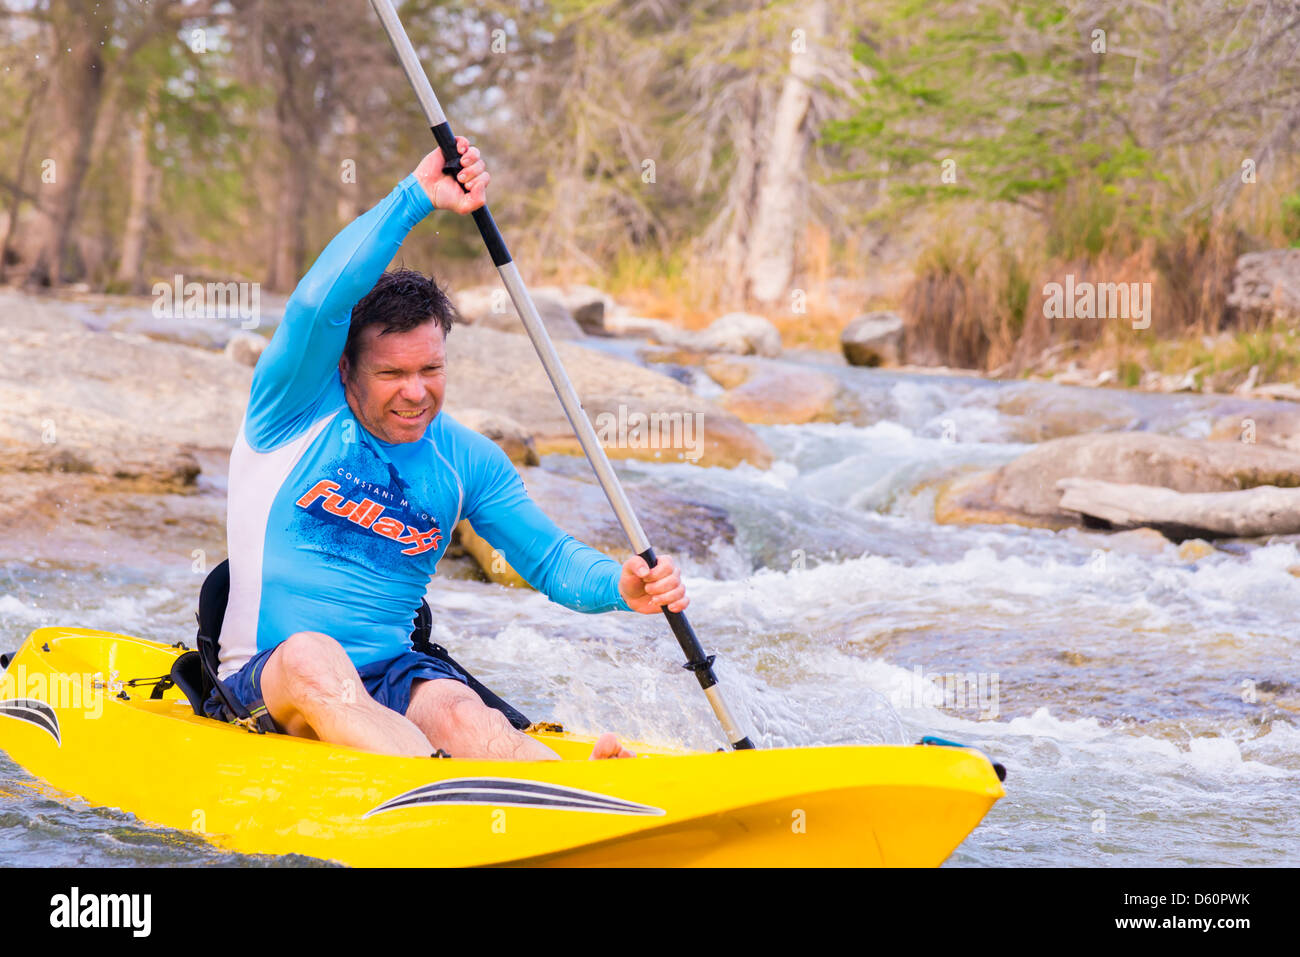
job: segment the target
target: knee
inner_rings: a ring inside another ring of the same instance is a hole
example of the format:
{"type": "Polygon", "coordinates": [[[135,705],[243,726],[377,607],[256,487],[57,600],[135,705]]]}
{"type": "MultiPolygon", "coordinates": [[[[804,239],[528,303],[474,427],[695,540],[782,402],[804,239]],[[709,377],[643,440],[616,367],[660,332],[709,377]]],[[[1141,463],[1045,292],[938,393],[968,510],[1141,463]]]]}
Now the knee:
{"type": "Polygon", "coordinates": [[[282,677],[294,698],[303,698],[340,695],[343,682],[347,682],[353,670],[342,646],[328,635],[315,632],[298,632],[282,642],[274,656],[282,677]]]}
{"type": "Polygon", "coordinates": [[[459,733],[479,736],[496,734],[509,729],[509,722],[501,712],[489,707],[469,688],[463,687],[451,695],[445,704],[443,717],[448,729],[459,733]]]}

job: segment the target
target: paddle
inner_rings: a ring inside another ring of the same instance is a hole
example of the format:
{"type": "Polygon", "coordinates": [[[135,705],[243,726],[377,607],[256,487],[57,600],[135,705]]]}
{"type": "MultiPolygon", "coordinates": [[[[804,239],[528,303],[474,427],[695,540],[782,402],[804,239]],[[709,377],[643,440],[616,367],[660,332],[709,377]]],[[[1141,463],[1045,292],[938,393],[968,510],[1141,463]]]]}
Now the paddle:
{"type": "MultiPolygon", "coordinates": [[[[539,315],[486,204],[472,214],[482,238],[590,464],[634,550],[653,568],[658,563],[654,552],[600,444],[539,315]]],[[[445,161],[444,172],[455,177],[461,169],[454,136],[424,70],[390,0],[371,0],[417,97],[445,161]]],[[[755,746],[739,727],[725,701],[712,666],[715,656],[706,655],[685,615],[663,607],[663,612],[687,659],[685,667],[694,673],[729,741],[734,749],[750,749],[755,746]]]]}

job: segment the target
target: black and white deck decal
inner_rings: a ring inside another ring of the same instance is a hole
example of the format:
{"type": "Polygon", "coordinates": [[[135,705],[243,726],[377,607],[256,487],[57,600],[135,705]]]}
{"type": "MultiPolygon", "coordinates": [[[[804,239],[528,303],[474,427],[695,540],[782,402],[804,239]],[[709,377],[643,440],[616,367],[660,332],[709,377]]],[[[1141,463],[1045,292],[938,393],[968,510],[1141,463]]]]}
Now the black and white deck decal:
{"type": "Polygon", "coordinates": [[[61,739],[59,725],[55,711],[46,703],[39,699],[0,699],[0,715],[25,721],[35,725],[50,734],[61,748],[61,739]]]}
{"type": "Polygon", "coordinates": [[[397,809],[440,804],[477,805],[497,807],[509,806],[616,814],[645,815],[664,815],[662,809],[584,790],[534,781],[500,778],[462,778],[446,780],[412,789],[387,801],[366,813],[363,817],[397,809]]]}

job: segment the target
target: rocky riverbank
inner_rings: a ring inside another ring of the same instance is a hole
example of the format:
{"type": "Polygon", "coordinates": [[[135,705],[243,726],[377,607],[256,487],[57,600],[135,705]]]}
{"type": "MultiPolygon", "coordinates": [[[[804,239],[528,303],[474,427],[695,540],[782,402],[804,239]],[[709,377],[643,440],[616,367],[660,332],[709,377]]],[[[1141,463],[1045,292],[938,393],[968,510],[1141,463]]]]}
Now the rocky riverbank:
{"type": "MultiPolygon", "coordinates": [[[[187,321],[174,328],[152,316],[142,300],[62,300],[0,290],[0,468],[8,484],[0,515],[10,542],[61,535],[63,553],[136,547],[117,538],[148,539],[149,529],[163,523],[220,552],[227,453],[243,414],[252,368],[271,329],[247,331],[187,321]]],[[[591,287],[544,287],[533,293],[587,414],[611,457],[766,470],[775,460],[760,427],[845,423],[862,426],[881,419],[915,385],[865,391],[846,357],[887,366],[899,358],[899,324],[873,313],[847,329],[844,354],[786,350],[777,329],[761,317],[730,313],[699,333],[635,315],[591,287]]],[[[1298,527],[1291,494],[1232,497],[1235,491],[1300,488],[1300,407],[1288,402],[1225,404],[1196,434],[1154,435],[1121,392],[1100,391],[1093,402],[1046,386],[1001,389],[991,407],[1012,429],[1006,440],[1038,443],[1021,457],[996,469],[970,472],[955,464],[934,497],[935,518],[942,523],[1010,523],[1047,527],[1129,528],[1147,526],[1177,537],[1288,534],[1298,527]],[[1218,497],[1212,500],[1152,498],[1153,505],[1116,512],[1112,485],[1218,497]],[[1218,516],[1202,522],[1187,519],[1201,504],[1218,516]]],[[[545,456],[578,456],[582,452],[508,300],[487,288],[459,293],[463,322],[450,335],[447,412],[497,442],[520,468],[530,491],[562,527],[611,554],[623,555],[627,547],[587,469],[539,468],[545,456]]],[[[629,489],[657,546],[706,566],[735,534],[726,511],[646,485],[629,489]]],[[[467,525],[456,536],[490,578],[513,581],[467,525]]]]}
{"type": "Polygon", "coordinates": [[[939,522],[969,524],[1008,523],[1058,529],[1075,526],[1124,528],[1143,525],[1166,531],[1176,538],[1282,534],[1300,532],[1300,502],[1290,494],[1271,498],[1272,511],[1259,512],[1258,492],[1266,488],[1290,491],[1300,485],[1300,451],[1239,442],[1203,441],[1139,432],[1122,432],[1079,435],[1046,441],[1002,468],[962,476],[949,484],[936,499],[936,517],[939,522]],[[1102,500],[1082,494],[1087,479],[1095,493],[1101,484],[1127,490],[1127,500],[1135,503],[1140,489],[1160,490],[1183,495],[1214,493],[1213,501],[1200,500],[1205,514],[1160,512],[1133,510],[1120,519],[1113,505],[1098,507],[1102,500]],[[1227,515],[1251,516],[1249,525],[1238,527],[1227,515]]]}
{"type": "MultiPolygon", "coordinates": [[[[0,290],[0,349],[6,357],[0,376],[0,470],[7,483],[0,514],[7,546],[16,553],[36,551],[43,536],[57,536],[59,554],[100,557],[147,543],[158,526],[190,538],[202,552],[220,551],[228,454],[244,412],[253,364],[266,337],[217,328],[208,335],[188,321],[171,330],[137,301],[66,301],[0,290]]],[[[494,439],[519,464],[532,494],[560,525],[613,555],[627,550],[598,489],[586,474],[559,475],[536,468],[541,456],[582,452],[526,337],[480,324],[464,324],[450,335],[447,412],[494,439]]],[[[574,342],[560,341],[561,358],[611,457],[681,460],[708,467],[769,466],[771,451],[745,422],[670,376],[574,342]]],[[[662,549],[708,563],[714,543],[732,534],[724,516],[706,506],[645,487],[637,492],[646,525],[662,549]]]]}

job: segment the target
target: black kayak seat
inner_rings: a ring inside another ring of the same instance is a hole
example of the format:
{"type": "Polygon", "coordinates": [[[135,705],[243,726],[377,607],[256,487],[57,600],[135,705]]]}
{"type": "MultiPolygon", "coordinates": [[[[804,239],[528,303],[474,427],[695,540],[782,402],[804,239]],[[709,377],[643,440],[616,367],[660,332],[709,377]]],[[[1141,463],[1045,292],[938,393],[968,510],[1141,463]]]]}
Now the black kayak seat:
{"type": "Polygon", "coordinates": [[[204,716],[201,703],[205,700],[202,667],[197,651],[186,651],[175,660],[168,676],[173,684],[181,690],[197,715],[204,716]]]}
{"type": "MultiPolygon", "coordinates": [[[[203,706],[212,691],[219,662],[219,638],[227,606],[230,584],[229,559],[221,562],[207,575],[201,588],[197,615],[198,631],[197,640],[198,650],[186,652],[178,657],[171,670],[169,677],[185,695],[196,715],[205,716],[203,706]]],[[[411,638],[412,648],[443,661],[465,677],[470,688],[476,692],[486,705],[502,712],[516,729],[524,730],[533,724],[528,718],[483,685],[452,658],[445,648],[431,641],[433,617],[427,602],[422,599],[414,617],[411,638]]],[[[257,722],[265,730],[272,730],[275,726],[267,720],[257,722]]],[[[236,703],[226,698],[228,710],[243,711],[232,706],[236,703]]],[[[237,714],[238,718],[248,718],[248,714],[237,714]]]]}

